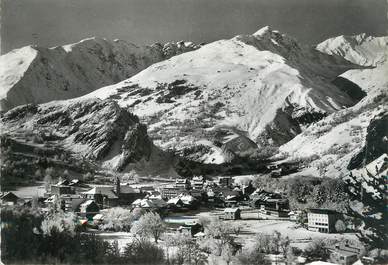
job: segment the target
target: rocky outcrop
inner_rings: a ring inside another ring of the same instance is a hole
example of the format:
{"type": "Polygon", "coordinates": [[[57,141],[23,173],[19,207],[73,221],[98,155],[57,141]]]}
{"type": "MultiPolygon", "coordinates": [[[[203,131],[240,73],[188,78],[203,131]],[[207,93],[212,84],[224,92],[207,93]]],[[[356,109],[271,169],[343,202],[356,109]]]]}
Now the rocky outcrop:
{"type": "Polygon", "coordinates": [[[388,113],[382,113],[375,117],[370,123],[367,129],[367,133],[365,141],[365,145],[360,152],[351,159],[347,168],[350,170],[361,167],[373,161],[379,157],[384,154],[388,154],[388,113]]]}
{"type": "Polygon", "coordinates": [[[134,165],[140,161],[149,161],[155,149],[151,140],[148,136],[146,126],[140,123],[138,117],[120,107],[114,100],[75,100],[54,102],[41,105],[26,105],[15,108],[3,114],[1,121],[3,125],[2,133],[7,134],[20,141],[29,141],[31,135],[45,138],[41,142],[45,145],[55,145],[68,151],[79,157],[93,161],[104,167],[118,171],[129,170],[128,164],[134,165]]]}

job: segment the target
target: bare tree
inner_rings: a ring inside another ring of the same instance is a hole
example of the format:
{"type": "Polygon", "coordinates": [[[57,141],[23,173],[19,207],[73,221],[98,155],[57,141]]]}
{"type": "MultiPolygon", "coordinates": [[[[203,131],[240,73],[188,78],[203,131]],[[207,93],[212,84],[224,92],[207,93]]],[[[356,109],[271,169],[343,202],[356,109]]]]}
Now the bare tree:
{"type": "Polygon", "coordinates": [[[165,224],[157,213],[155,213],[149,212],[151,213],[147,213],[140,217],[140,219],[136,222],[134,224],[131,229],[131,231],[133,234],[138,236],[142,238],[151,237],[155,238],[154,239],[155,243],[157,243],[161,236],[166,230],[166,228],[165,224]]]}
{"type": "Polygon", "coordinates": [[[104,213],[104,217],[103,222],[100,228],[103,230],[126,231],[129,231],[132,224],[135,219],[135,217],[129,210],[119,207],[116,207],[108,209],[104,213]]]}
{"type": "Polygon", "coordinates": [[[346,230],[346,226],[344,222],[341,220],[337,220],[336,224],[335,222],[335,227],[336,231],[340,233],[345,231],[346,230]]]}

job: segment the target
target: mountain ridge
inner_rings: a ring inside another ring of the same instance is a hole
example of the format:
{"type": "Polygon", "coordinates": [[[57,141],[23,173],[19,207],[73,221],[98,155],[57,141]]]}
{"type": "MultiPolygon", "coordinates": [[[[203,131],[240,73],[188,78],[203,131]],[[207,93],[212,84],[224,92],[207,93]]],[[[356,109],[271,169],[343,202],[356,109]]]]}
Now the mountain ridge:
{"type": "MultiPolygon", "coordinates": [[[[123,107],[129,107],[149,126],[149,130],[156,143],[163,148],[174,148],[178,145],[194,146],[190,142],[201,141],[216,153],[215,146],[208,142],[213,138],[210,134],[218,134],[211,129],[222,127],[225,128],[232,127],[244,132],[256,143],[263,144],[270,142],[276,145],[281,144],[291,139],[301,131],[305,125],[335,111],[355,104],[357,102],[330,82],[348,69],[361,68],[335,55],[333,56],[321,53],[313,48],[305,48],[290,37],[266,27],[251,35],[240,35],[228,40],[221,40],[203,46],[197,50],[178,55],[153,65],[134,76],[117,84],[102,88],[82,97],[113,98],[123,107]],[[181,131],[193,131],[189,137],[183,135],[181,131]],[[169,140],[178,136],[181,140],[169,140]],[[190,137],[198,132],[198,136],[190,137]]],[[[228,131],[229,136],[237,135],[228,131]]],[[[213,156],[215,160],[224,161],[213,156]]]]}
{"type": "Polygon", "coordinates": [[[180,53],[199,48],[199,46],[189,42],[170,42],[163,44],[158,43],[148,46],[140,46],[121,40],[110,41],[102,38],[93,37],[71,44],[49,48],[34,46],[28,46],[14,50],[0,57],[0,110],[6,110],[19,105],[31,103],[44,103],[50,101],[77,97],[88,93],[100,87],[118,82],[131,76],[152,64],[180,53]]]}

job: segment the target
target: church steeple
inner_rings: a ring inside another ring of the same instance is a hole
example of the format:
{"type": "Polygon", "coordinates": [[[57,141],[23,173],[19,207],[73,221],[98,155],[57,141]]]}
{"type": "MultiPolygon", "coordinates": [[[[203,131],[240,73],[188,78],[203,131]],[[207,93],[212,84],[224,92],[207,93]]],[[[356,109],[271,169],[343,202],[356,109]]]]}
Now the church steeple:
{"type": "Polygon", "coordinates": [[[120,180],[118,176],[116,176],[115,183],[115,191],[117,195],[118,196],[119,196],[121,192],[120,189],[120,180]]]}

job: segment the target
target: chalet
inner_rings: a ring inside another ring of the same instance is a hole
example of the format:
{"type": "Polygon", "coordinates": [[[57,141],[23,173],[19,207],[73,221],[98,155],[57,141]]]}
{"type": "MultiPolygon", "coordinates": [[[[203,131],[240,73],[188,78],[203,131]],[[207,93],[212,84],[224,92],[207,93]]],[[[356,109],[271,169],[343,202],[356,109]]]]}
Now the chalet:
{"type": "Polygon", "coordinates": [[[303,214],[303,212],[298,210],[296,211],[290,211],[288,214],[290,221],[297,221],[303,214]]]}
{"type": "Polygon", "coordinates": [[[263,214],[272,216],[282,218],[289,218],[289,211],[285,210],[269,208],[268,209],[265,205],[261,205],[261,208],[259,210],[259,216],[260,218],[260,213],[263,214]]]}
{"type": "Polygon", "coordinates": [[[242,194],[240,190],[231,190],[228,188],[220,188],[217,192],[218,196],[220,197],[225,201],[238,201],[242,200],[242,194]]]}
{"type": "Polygon", "coordinates": [[[227,220],[234,220],[241,219],[241,210],[238,208],[226,208],[224,211],[224,219],[227,220]]]}
{"type": "Polygon", "coordinates": [[[167,201],[168,207],[172,210],[179,211],[184,209],[185,207],[185,205],[182,200],[178,197],[173,197],[175,198],[172,198],[167,201]]]}
{"type": "Polygon", "coordinates": [[[118,201],[119,197],[115,194],[114,189],[114,187],[109,185],[98,185],[100,186],[96,186],[90,190],[83,193],[86,197],[87,199],[95,201],[95,202],[100,208],[100,209],[108,207],[114,207],[118,205],[118,201]]]}
{"type": "Polygon", "coordinates": [[[231,176],[222,176],[218,177],[218,185],[222,187],[231,187],[233,182],[233,180],[231,176]]]}
{"type": "Polygon", "coordinates": [[[65,211],[78,211],[78,209],[81,203],[85,202],[86,200],[84,197],[84,196],[77,194],[65,194],[60,196],[57,198],[61,201],[62,209],[65,211]]]}
{"type": "Polygon", "coordinates": [[[87,191],[90,187],[81,180],[77,179],[70,180],[68,186],[72,187],[75,192],[75,193],[87,191]]]}
{"type": "Polygon", "coordinates": [[[190,183],[188,179],[176,179],[175,183],[175,187],[179,189],[186,190],[190,188],[190,183]]]}
{"type": "Polygon", "coordinates": [[[99,213],[100,208],[99,207],[93,200],[88,200],[86,201],[80,205],[80,215],[83,217],[90,218],[99,213]]]}
{"type": "MultiPolygon", "coordinates": [[[[55,184],[57,185],[51,185],[51,194],[54,195],[71,194],[75,194],[74,188],[68,185],[61,185],[55,184]]],[[[63,183],[62,181],[61,183],[63,183]]]]}
{"type": "Polygon", "coordinates": [[[149,194],[153,194],[151,193],[156,192],[154,188],[155,187],[149,186],[140,186],[136,188],[140,189],[140,192],[142,193],[149,194]]]}
{"type": "Polygon", "coordinates": [[[161,188],[160,189],[160,193],[163,199],[169,199],[177,196],[181,194],[186,192],[186,190],[185,189],[177,188],[176,186],[172,185],[167,185],[161,188]]]}
{"type": "Polygon", "coordinates": [[[181,199],[185,206],[191,209],[196,209],[199,205],[199,201],[193,196],[189,194],[182,194],[178,196],[181,199]]]}
{"type": "Polygon", "coordinates": [[[186,223],[178,228],[178,231],[182,233],[186,233],[189,234],[193,237],[199,233],[202,232],[203,234],[204,230],[204,229],[202,225],[196,222],[186,222],[186,223]]]}
{"type": "Polygon", "coordinates": [[[203,190],[204,184],[204,180],[202,176],[196,176],[192,178],[191,182],[191,186],[193,190],[203,190]]]}
{"type": "Polygon", "coordinates": [[[166,202],[164,200],[160,199],[157,199],[145,198],[143,199],[138,199],[134,201],[131,205],[134,208],[140,208],[152,210],[157,210],[162,208],[166,208],[168,206],[166,202]]]}
{"type": "Polygon", "coordinates": [[[104,218],[103,214],[99,213],[93,216],[93,224],[98,225],[102,224],[104,220],[104,218]]]}
{"type": "Polygon", "coordinates": [[[308,229],[312,231],[326,233],[331,233],[336,231],[335,228],[335,222],[341,218],[341,214],[333,210],[325,209],[309,209],[307,216],[308,220],[308,229]]]}
{"type": "Polygon", "coordinates": [[[251,206],[257,208],[263,209],[263,207],[267,210],[277,211],[281,211],[281,210],[285,211],[289,209],[289,204],[288,199],[283,198],[280,194],[268,192],[261,190],[260,191],[256,191],[250,196],[251,198],[251,206]]]}
{"type": "Polygon", "coordinates": [[[337,244],[333,246],[330,246],[327,248],[330,253],[330,261],[336,264],[345,265],[349,265],[354,263],[359,259],[357,258],[361,255],[362,249],[358,247],[346,243],[344,244],[337,244]]]}
{"type": "Polygon", "coordinates": [[[18,201],[21,200],[19,197],[12,192],[5,192],[5,193],[1,195],[0,200],[1,205],[13,205],[17,204],[18,201]]]}

